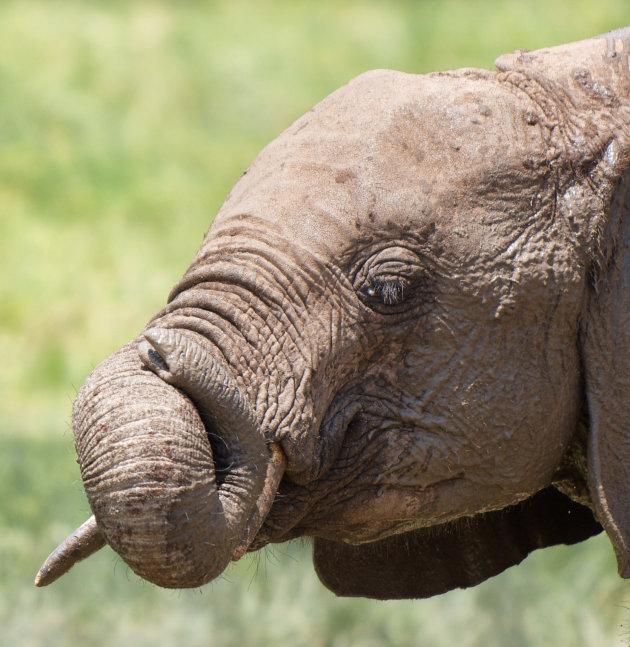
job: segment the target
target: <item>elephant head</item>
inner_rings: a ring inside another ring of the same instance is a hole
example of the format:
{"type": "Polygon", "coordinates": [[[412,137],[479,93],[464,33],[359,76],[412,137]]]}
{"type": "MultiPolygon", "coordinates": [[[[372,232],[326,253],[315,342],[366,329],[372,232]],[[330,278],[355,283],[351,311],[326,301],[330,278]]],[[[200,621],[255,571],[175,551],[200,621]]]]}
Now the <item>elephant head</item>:
{"type": "Polygon", "coordinates": [[[270,543],[312,535],[317,573],[337,594],[379,597],[420,597],[476,583],[520,561],[534,548],[583,540],[605,528],[616,552],[621,576],[630,577],[629,432],[622,403],[630,398],[630,215],[625,195],[630,181],[630,28],[586,41],[531,53],[520,51],[497,59],[498,72],[470,69],[418,76],[389,71],[369,71],[330,95],[263,150],[226,199],[191,266],[141,335],[99,365],[82,387],[74,404],[73,423],[82,476],[94,517],[63,544],[39,573],[40,585],[107,542],[141,576],[164,587],[195,587],[216,577],[232,558],[270,543]]]}

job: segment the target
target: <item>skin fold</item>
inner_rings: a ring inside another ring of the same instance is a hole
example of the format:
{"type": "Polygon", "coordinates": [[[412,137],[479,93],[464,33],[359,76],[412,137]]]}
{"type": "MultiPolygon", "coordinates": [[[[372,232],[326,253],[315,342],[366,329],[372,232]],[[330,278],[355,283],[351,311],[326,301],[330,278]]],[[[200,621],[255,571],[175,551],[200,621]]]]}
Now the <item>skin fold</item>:
{"type": "MultiPolygon", "coordinates": [[[[498,72],[468,69],[419,76],[382,70],[364,73],[322,101],[264,149],[229,194],[188,270],[141,335],[99,366],[78,394],[72,419],[83,480],[95,518],[86,545],[110,544],[139,575],[164,587],[198,586],[218,576],[230,559],[273,542],[312,535],[318,576],[337,594],[387,598],[420,597],[475,584],[522,560],[534,548],[583,540],[605,528],[617,555],[621,575],[627,578],[630,524],[625,397],[630,394],[629,218],[625,218],[630,152],[630,28],[585,41],[535,52],[518,51],[497,59],[498,72]]],[[[54,574],[73,563],[70,548],[55,558],[54,574]]]]}

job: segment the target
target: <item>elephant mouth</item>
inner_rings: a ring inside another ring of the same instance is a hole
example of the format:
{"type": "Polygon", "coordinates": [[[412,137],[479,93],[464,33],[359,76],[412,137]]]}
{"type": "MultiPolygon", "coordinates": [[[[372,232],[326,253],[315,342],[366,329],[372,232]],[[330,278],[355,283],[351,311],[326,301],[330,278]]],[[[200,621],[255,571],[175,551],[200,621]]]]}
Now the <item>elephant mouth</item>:
{"type": "Polygon", "coordinates": [[[232,556],[232,561],[237,561],[248,551],[269,513],[273,504],[286,467],[287,460],[279,444],[275,443],[270,445],[271,456],[268,464],[263,488],[246,525],[243,535],[232,556]]]}

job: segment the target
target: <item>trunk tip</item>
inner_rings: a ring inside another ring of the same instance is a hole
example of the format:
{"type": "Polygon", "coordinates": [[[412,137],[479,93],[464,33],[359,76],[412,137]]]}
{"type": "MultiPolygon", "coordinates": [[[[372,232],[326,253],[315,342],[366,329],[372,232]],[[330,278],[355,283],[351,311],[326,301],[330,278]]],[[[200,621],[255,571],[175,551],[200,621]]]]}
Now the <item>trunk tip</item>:
{"type": "Polygon", "coordinates": [[[75,564],[96,552],[106,544],[105,539],[96,522],[95,517],[91,516],[88,520],[67,537],[47,558],[35,577],[34,584],[38,587],[47,586],[66,573],[75,564]]]}

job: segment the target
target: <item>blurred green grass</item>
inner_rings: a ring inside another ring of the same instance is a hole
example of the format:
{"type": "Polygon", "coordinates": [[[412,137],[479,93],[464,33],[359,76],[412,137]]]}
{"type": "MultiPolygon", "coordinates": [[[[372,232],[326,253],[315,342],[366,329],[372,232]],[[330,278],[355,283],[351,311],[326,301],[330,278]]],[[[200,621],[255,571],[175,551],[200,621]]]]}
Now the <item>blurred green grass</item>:
{"type": "Polygon", "coordinates": [[[73,396],[92,366],[139,331],[187,266],[227,191],[261,147],[326,94],[368,68],[387,67],[414,73],[465,66],[491,67],[496,55],[519,47],[532,49],[586,37],[630,23],[628,0],[512,0],[376,1],[147,2],[5,1],[0,6],[0,346],[0,645],[61,645],[335,645],[566,645],[591,647],[627,644],[630,637],[630,590],[616,575],[613,554],[604,536],[577,546],[540,551],[520,566],[476,588],[424,601],[381,602],[335,599],[318,582],[310,564],[308,542],[275,547],[234,565],[223,578],[200,591],[168,592],[139,581],[108,548],[49,589],[35,590],[31,580],[47,552],[89,514],[75,460],[69,417],[73,396]]]}

